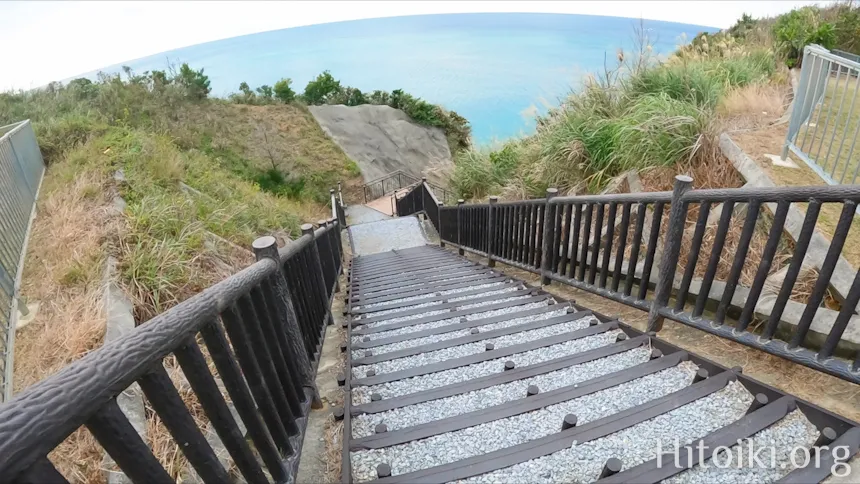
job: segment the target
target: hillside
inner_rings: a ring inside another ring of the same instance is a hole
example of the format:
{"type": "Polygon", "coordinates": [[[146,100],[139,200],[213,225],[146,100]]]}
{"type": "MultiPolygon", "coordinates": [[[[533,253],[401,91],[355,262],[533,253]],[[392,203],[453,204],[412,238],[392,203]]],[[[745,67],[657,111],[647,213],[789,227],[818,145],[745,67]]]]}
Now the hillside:
{"type": "MultiPolygon", "coordinates": [[[[109,257],[116,260],[117,279],[131,300],[136,323],[141,323],[253,262],[250,243],[261,234],[274,234],[283,242],[298,235],[300,224],[330,216],[327,191],[341,179],[349,184],[361,182],[356,165],[324,134],[306,108],[298,104],[251,106],[201,97],[180,82],[160,83],[158,79],[106,77],[99,82],[74,81],[66,87],[54,85],[37,92],[0,94],[0,124],[31,118],[48,168],[41,189],[23,274],[21,295],[36,314],[17,334],[14,387],[16,391],[44,378],[102,344],[105,333],[105,317],[102,299],[103,277],[109,257]]],[[[101,449],[85,431],[74,434],[51,455],[60,469],[78,482],[103,481],[101,449]]],[[[159,423],[151,420],[150,442],[168,467],[179,472],[182,462],[173,462],[179,451],[159,423]]]]}

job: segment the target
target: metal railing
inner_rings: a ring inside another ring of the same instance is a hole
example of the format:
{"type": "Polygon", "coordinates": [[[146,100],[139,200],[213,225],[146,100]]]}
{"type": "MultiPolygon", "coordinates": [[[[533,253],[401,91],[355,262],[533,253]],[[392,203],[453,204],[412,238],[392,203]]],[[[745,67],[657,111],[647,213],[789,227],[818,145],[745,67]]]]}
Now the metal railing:
{"type": "Polygon", "coordinates": [[[860,173],[860,149],[855,151],[860,123],[860,102],[857,98],[860,91],[860,63],[845,57],[845,53],[833,53],[817,45],[805,46],[800,79],[782,154],[784,160],[790,151],[806,163],[828,184],[855,184],[860,173]]]}
{"type": "Polygon", "coordinates": [[[12,393],[15,328],[18,310],[18,293],[31,223],[35,212],[35,204],[45,167],[32,126],[28,120],[0,128],[0,366],[0,402],[8,400],[12,393]]]}
{"type": "Polygon", "coordinates": [[[309,223],[302,227],[303,235],[279,250],[273,237],[262,237],[253,243],[257,263],[209,288],[60,370],[54,375],[25,389],[0,408],[0,478],[4,482],[66,482],[46,456],[81,425],[85,427],[133,482],[174,482],[119,408],[115,397],[136,382],[203,482],[233,482],[192,417],[165,368],[164,359],[173,354],[208,419],[247,483],[294,482],[309,410],[321,406],[314,381],[326,325],[332,323],[330,308],[342,268],[340,224],[331,219],[315,230],[309,223]],[[225,397],[198,341],[204,344],[226,392],[225,397]],[[250,444],[228,408],[230,401],[247,429],[250,444]]]}
{"type": "Polygon", "coordinates": [[[418,178],[401,170],[398,170],[364,184],[362,187],[364,199],[364,203],[393,193],[398,190],[421,182],[426,183],[447,203],[454,197],[454,194],[444,188],[427,181],[426,177],[418,178]]]}
{"type": "Polygon", "coordinates": [[[664,317],[860,384],[859,319],[855,315],[860,296],[860,271],[832,319],[822,316],[824,298],[850,229],[860,197],[860,185],[692,190],[690,177],[677,176],[673,192],[663,192],[555,197],[556,191],[549,188],[546,199],[501,203],[493,196],[488,203],[440,207],[437,228],[443,243],[487,257],[490,267],[497,261],[541,275],[544,285],[554,280],[648,312],[648,331],[660,331],[664,317]],[[820,214],[838,214],[831,242],[806,303],[790,302],[820,214]],[[805,218],[783,277],[775,289],[769,280],[791,203],[807,203],[805,218]],[[761,235],[766,240],[756,262],[751,261],[749,247],[755,231],[767,227],[761,235]],[[747,288],[740,284],[741,273],[748,264],[755,264],[755,274],[747,288]],[[723,259],[731,260],[728,269],[723,262],[723,276],[717,281],[717,272],[723,259]],[[762,295],[766,285],[773,296],[764,307],[762,295]],[[712,207],[719,212],[719,221],[709,222],[712,207]],[[731,233],[734,254],[725,249],[731,233]],[[796,314],[785,314],[789,301],[796,310],[796,314]]]}

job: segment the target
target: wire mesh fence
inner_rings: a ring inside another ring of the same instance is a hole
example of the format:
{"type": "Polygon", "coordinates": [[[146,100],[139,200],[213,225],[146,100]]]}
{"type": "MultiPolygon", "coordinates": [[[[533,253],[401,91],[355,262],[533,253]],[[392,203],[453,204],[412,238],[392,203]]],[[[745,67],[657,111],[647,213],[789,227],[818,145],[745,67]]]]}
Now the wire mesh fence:
{"type": "Polygon", "coordinates": [[[855,184],[860,171],[860,147],[856,147],[858,132],[860,128],[860,102],[857,98],[860,91],[860,66],[857,56],[841,52],[835,53],[816,45],[805,47],[800,79],[783,152],[784,159],[790,150],[809,166],[828,184],[855,184]]]}
{"type": "Polygon", "coordinates": [[[44,164],[34,132],[29,120],[0,127],[0,403],[11,397],[15,327],[17,315],[17,298],[26,245],[38,190],[44,171],[44,164]]]}

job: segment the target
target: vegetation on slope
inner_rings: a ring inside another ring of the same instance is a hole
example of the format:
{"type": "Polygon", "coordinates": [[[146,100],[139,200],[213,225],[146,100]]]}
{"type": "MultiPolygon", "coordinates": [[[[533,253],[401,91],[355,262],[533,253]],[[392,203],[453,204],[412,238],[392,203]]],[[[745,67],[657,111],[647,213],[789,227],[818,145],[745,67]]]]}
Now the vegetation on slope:
{"type": "Polygon", "coordinates": [[[724,128],[756,113],[782,111],[788,78],[784,65],[797,66],[804,46],[815,41],[829,48],[853,49],[860,24],[860,9],[851,4],[839,4],[825,9],[805,7],[772,19],[756,20],[745,14],[731,29],[715,34],[702,33],[665,60],[654,59],[645,34],[639,30],[639,45],[634,53],[619,52],[615,66],[590,77],[558,107],[538,119],[537,134],[508,142],[494,149],[468,149],[457,154],[450,184],[463,198],[483,198],[489,194],[501,194],[509,198],[541,197],[547,187],[554,186],[566,192],[599,191],[614,177],[629,170],[644,171],[660,167],[675,167],[675,171],[689,171],[701,163],[720,163],[715,147],[716,137],[724,128]]]}
{"type": "Polygon", "coordinates": [[[354,106],[366,104],[385,105],[402,110],[417,123],[441,128],[445,131],[451,152],[469,148],[471,129],[467,120],[453,111],[449,111],[438,105],[432,104],[398,89],[391,92],[377,90],[365,93],[356,88],[344,85],[332,76],[329,71],[325,71],[307,84],[303,93],[299,96],[291,89],[292,79],[281,79],[273,87],[266,85],[261,86],[252,91],[246,82],[242,82],[239,87],[240,92],[231,95],[230,99],[236,103],[262,105],[298,100],[308,105],[339,104],[354,106]]]}

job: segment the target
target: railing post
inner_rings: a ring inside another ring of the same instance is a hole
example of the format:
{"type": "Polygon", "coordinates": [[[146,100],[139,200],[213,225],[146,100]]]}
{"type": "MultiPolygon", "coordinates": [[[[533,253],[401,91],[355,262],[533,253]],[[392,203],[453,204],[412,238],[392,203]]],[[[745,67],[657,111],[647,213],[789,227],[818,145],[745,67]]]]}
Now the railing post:
{"type": "Polygon", "coordinates": [[[556,188],[547,188],[546,193],[546,202],[544,206],[544,218],[542,244],[541,277],[541,285],[548,285],[552,282],[548,275],[551,273],[550,266],[554,257],[552,248],[554,244],[552,242],[555,218],[554,214],[555,210],[555,206],[550,204],[550,200],[557,195],[558,191],[556,188]]]}
{"type": "Polygon", "coordinates": [[[426,184],[426,177],[422,177],[421,180],[421,210],[425,211],[425,219],[426,217],[426,207],[424,202],[425,198],[426,184]]]}
{"type": "Polygon", "coordinates": [[[398,180],[398,189],[404,188],[402,186],[402,173],[398,172],[397,174],[398,180]]]}
{"type": "Polygon", "coordinates": [[[462,247],[462,219],[461,215],[463,204],[466,202],[462,199],[458,199],[457,204],[457,235],[458,255],[464,255],[464,250],[462,247]]]}
{"type": "MultiPolygon", "coordinates": [[[[677,175],[675,179],[672,196],[668,225],[663,246],[663,255],[660,261],[659,273],[655,291],[655,297],[651,304],[648,319],[647,331],[658,331],[662,329],[663,318],[659,313],[660,309],[667,306],[671,293],[676,267],[678,262],[685,224],[686,212],[684,205],[681,201],[682,195],[692,188],[692,178],[685,175],[677,175]]],[[[657,230],[657,227],[652,227],[652,230],[657,230]]]]}
{"type": "Polygon", "coordinates": [[[335,195],[335,189],[331,187],[330,191],[331,207],[332,217],[336,219],[338,218],[337,207],[337,199],[335,195]]]}
{"type": "Polygon", "coordinates": [[[498,201],[498,196],[490,196],[489,199],[488,218],[487,241],[487,247],[488,267],[495,267],[495,261],[493,258],[493,243],[494,241],[493,234],[495,222],[494,219],[495,213],[495,206],[498,201]]]}
{"type": "MultiPolygon", "coordinates": [[[[302,234],[311,236],[311,255],[313,262],[312,263],[318,272],[319,276],[317,279],[319,281],[317,290],[321,292],[324,300],[328,300],[328,292],[325,286],[324,275],[321,263],[321,261],[314,234],[314,229],[312,224],[304,224],[301,226],[302,234]]],[[[327,324],[334,324],[333,317],[330,308],[326,305],[324,308],[327,324]]]]}
{"type": "Polygon", "coordinates": [[[252,245],[257,262],[266,258],[274,260],[278,268],[272,279],[272,288],[275,300],[274,314],[280,321],[280,326],[286,334],[286,340],[290,347],[285,349],[291,353],[291,358],[303,380],[302,386],[311,389],[312,403],[312,408],[322,408],[322,404],[316,387],[314,371],[304,343],[304,339],[290,294],[288,283],[284,275],[276,240],[273,236],[266,236],[256,239],[252,245]]]}
{"type": "Polygon", "coordinates": [[[442,202],[437,202],[437,221],[438,225],[437,230],[439,233],[440,242],[440,246],[443,248],[445,247],[445,243],[442,237],[441,216],[441,210],[444,205],[442,202]]]}
{"type": "Polygon", "coordinates": [[[345,207],[343,200],[342,191],[342,182],[338,180],[337,186],[338,198],[341,206],[345,207]]]}

